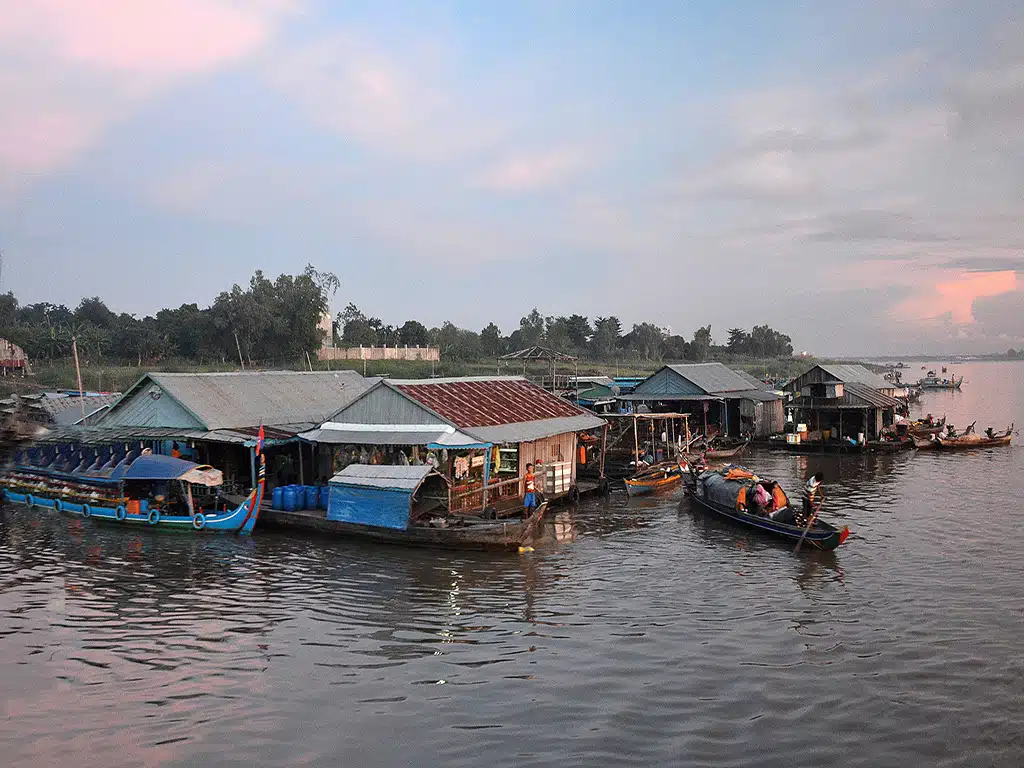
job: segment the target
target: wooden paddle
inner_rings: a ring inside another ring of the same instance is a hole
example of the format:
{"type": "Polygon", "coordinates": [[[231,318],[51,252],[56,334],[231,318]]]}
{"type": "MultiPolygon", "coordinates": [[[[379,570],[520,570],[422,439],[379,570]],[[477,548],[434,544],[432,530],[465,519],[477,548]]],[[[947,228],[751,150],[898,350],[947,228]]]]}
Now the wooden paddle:
{"type": "Polygon", "coordinates": [[[824,496],[814,507],[814,511],[809,517],[801,537],[795,549],[795,553],[799,553],[802,543],[810,528],[814,523],[824,500],[824,496]]]}

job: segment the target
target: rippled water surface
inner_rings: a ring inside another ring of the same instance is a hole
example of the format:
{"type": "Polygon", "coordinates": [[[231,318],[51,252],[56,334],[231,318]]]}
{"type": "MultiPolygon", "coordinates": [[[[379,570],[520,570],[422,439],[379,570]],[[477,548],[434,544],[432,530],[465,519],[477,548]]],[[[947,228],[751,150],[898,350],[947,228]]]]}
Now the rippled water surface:
{"type": "MultiPolygon", "coordinates": [[[[1024,572],[1024,449],[1018,447],[961,455],[927,453],[837,458],[754,452],[746,464],[792,488],[818,467],[826,472],[830,514],[855,532],[836,553],[802,552],[704,516],[678,496],[628,501],[623,493],[562,512],[535,553],[496,556],[409,550],[259,531],[251,539],[132,533],[20,507],[6,507],[0,519],[0,701],[5,766],[279,765],[478,765],[1017,766],[1024,764],[1024,572]]],[[[968,377],[963,392],[927,394],[921,407],[960,426],[1024,424],[1024,364],[978,364],[957,369],[968,377]]]]}

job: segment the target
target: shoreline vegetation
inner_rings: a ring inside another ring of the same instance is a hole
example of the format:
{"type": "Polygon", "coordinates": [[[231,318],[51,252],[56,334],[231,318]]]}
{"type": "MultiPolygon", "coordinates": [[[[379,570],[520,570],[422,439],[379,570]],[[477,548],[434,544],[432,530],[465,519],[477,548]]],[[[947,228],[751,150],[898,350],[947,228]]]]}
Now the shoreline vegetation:
{"type": "MultiPolygon", "coordinates": [[[[81,364],[83,389],[90,391],[124,391],[146,371],[201,372],[252,370],[356,370],[368,376],[410,377],[523,374],[522,362],[499,360],[503,354],[539,345],[577,358],[557,366],[560,375],[646,376],[667,363],[719,361],[762,378],[787,379],[825,359],[794,355],[790,337],[765,325],[729,329],[724,343],[715,344],[710,324],[684,335],[649,322],[635,323],[627,332],[616,316],[545,316],[536,307],[507,335],[492,321],[478,333],[447,322],[432,329],[413,319],[396,326],[366,315],[352,302],[328,322],[327,309],[341,282],[334,274],[307,266],[300,275],[280,275],[273,281],[257,270],[245,289],[238,285],[220,293],[208,308],[189,303],[142,318],[110,310],[101,297],[83,298],[74,310],[46,302],[22,305],[12,292],[0,296],[0,336],[20,346],[28,355],[32,375],[0,377],[0,395],[78,388],[71,348],[76,347],[81,364]],[[397,361],[318,361],[316,353],[330,332],[335,346],[433,346],[440,349],[441,362],[397,361]]],[[[1005,355],[974,356],[970,359],[1016,359],[1019,353],[1012,349],[1005,355]]],[[[527,366],[526,375],[539,375],[547,365],[527,366]]],[[[908,356],[886,362],[924,360],[929,358],[908,356]]],[[[877,371],[889,366],[873,364],[877,371]]]]}

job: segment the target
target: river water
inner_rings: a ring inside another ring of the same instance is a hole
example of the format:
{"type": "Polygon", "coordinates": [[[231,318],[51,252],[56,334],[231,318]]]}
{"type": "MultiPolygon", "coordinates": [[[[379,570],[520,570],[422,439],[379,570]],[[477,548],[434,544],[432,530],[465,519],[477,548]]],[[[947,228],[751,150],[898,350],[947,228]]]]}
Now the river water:
{"type": "MultiPolygon", "coordinates": [[[[249,539],[133,533],[12,506],[0,518],[0,704],[5,766],[226,766],[449,765],[1018,766],[1024,764],[1024,508],[1024,448],[1015,447],[961,455],[926,453],[855,457],[811,457],[756,451],[745,463],[796,492],[804,477],[819,468],[826,472],[827,515],[854,531],[837,553],[805,552],[704,516],[678,495],[629,501],[620,493],[560,513],[536,552],[496,556],[423,551],[258,531],[249,539]]],[[[920,410],[947,415],[957,427],[1024,425],[1024,363],[978,363],[957,368],[968,379],[961,393],[927,393],[920,410]]]]}

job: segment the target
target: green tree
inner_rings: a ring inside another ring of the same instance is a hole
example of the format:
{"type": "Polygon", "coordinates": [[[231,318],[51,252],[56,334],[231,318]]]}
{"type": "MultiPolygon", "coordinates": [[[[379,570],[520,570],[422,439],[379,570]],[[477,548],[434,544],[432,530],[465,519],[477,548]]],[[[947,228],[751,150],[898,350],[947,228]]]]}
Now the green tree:
{"type": "Polygon", "coordinates": [[[594,329],[591,345],[595,357],[600,360],[611,360],[619,351],[622,335],[621,323],[616,316],[606,317],[600,317],[595,320],[594,329]]]}
{"type": "Polygon", "coordinates": [[[703,362],[708,359],[712,344],[711,326],[707,325],[695,331],[691,347],[691,352],[693,359],[699,362],[703,362]]]}
{"type": "Polygon", "coordinates": [[[407,320],[398,330],[399,343],[404,345],[413,346],[425,346],[428,342],[428,329],[420,322],[413,320],[407,320]]]}
{"type": "Polygon", "coordinates": [[[489,357],[497,357],[504,353],[506,349],[505,341],[498,326],[491,321],[482,331],[480,335],[481,346],[483,354],[489,357]]]}
{"type": "Polygon", "coordinates": [[[545,319],[535,307],[529,314],[520,320],[519,337],[519,344],[524,348],[540,345],[544,338],[545,326],[545,319]]]}

